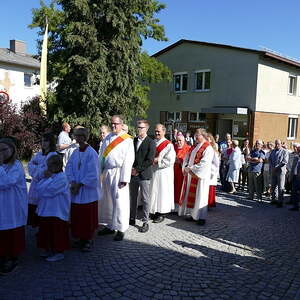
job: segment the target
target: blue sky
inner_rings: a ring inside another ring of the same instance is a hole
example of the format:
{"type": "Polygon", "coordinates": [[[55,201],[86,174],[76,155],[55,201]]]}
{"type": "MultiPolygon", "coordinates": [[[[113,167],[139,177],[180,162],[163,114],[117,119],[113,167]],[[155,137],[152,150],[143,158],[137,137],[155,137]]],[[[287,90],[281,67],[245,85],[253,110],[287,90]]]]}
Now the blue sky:
{"type": "MultiPolygon", "coordinates": [[[[145,41],[143,47],[150,55],[182,38],[237,46],[258,49],[261,45],[283,54],[300,60],[300,0],[294,0],[181,0],[161,0],[168,6],[157,16],[165,27],[168,42],[159,42],[151,40],[145,41]]],[[[35,30],[31,30],[27,26],[31,21],[31,9],[39,6],[39,0],[3,0],[0,22],[0,47],[8,47],[10,39],[17,39],[26,41],[29,53],[36,53],[36,43],[37,35],[35,30]]],[[[49,0],[44,1],[49,4],[49,0]]]]}

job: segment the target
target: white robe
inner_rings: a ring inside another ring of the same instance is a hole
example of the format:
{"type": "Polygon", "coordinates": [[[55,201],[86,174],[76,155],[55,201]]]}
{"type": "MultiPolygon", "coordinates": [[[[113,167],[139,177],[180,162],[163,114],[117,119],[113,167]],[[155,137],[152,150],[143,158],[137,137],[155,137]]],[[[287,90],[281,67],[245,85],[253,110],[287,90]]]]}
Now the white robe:
{"type": "MultiPolygon", "coordinates": [[[[155,212],[162,213],[167,213],[171,212],[174,208],[174,165],[176,157],[176,153],[172,143],[170,143],[161,151],[158,157],[158,163],[153,166],[153,176],[150,182],[150,213],[154,214],[155,212]]],[[[155,140],[157,147],[167,139],[164,138],[159,140],[155,140]]]]}
{"type": "Polygon", "coordinates": [[[78,204],[86,204],[100,200],[99,172],[98,156],[97,152],[89,145],[84,152],[80,152],[79,149],[74,150],[66,166],[65,172],[69,182],[70,183],[74,182],[83,184],[79,191],[78,195],[71,195],[71,202],[78,204]]]}
{"type": "Polygon", "coordinates": [[[129,225],[130,206],[129,189],[129,184],[131,177],[131,172],[135,157],[133,141],[131,138],[127,138],[116,146],[108,155],[103,162],[103,154],[106,148],[112,141],[119,136],[111,132],[104,140],[99,153],[100,169],[101,174],[100,177],[102,189],[102,196],[99,202],[99,223],[106,225],[109,229],[124,232],[128,229],[129,225]],[[120,182],[126,182],[126,186],[120,189],[118,186],[120,182]]]}
{"type": "Polygon", "coordinates": [[[193,151],[188,159],[188,165],[193,173],[199,178],[196,190],[196,192],[194,208],[187,208],[187,202],[188,194],[192,175],[188,174],[187,183],[187,187],[185,191],[184,200],[182,206],[179,207],[178,216],[191,215],[195,221],[201,219],[205,220],[207,215],[208,200],[209,188],[211,177],[212,162],[214,155],[214,151],[212,147],[208,146],[203,153],[203,157],[198,164],[194,164],[194,160],[198,151],[202,145],[202,143],[197,145],[193,151]]]}
{"type": "Polygon", "coordinates": [[[214,154],[212,162],[211,175],[210,185],[217,186],[217,182],[219,174],[220,162],[220,155],[214,151],[214,154]]]}
{"type": "Polygon", "coordinates": [[[56,217],[64,221],[68,221],[70,216],[71,197],[70,196],[69,182],[66,176],[63,172],[59,172],[61,173],[54,174],[53,173],[51,177],[43,179],[38,183],[36,188],[40,199],[37,208],[37,215],[43,217],[56,217]]]}
{"type": "Polygon", "coordinates": [[[0,165],[0,230],[7,230],[16,228],[27,224],[28,203],[27,190],[25,176],[22,164],[17,159],[12,165],[8,164],[0,165]]]}
{"type": "Polygon", "coordinates": [[[46,155],[43,155],[42,152],[38,152],[32,158],[28,164],[28,171],[32,179],[29,190],[29,203],[32,204],[37,205],[38,203],[38,195],[36,189],[36,187],[39,181],[44,178],[44,173],[47,169],[47,159],[54,155],[58,155],[57,154],[56,152],[50,152],[46,155]]]}

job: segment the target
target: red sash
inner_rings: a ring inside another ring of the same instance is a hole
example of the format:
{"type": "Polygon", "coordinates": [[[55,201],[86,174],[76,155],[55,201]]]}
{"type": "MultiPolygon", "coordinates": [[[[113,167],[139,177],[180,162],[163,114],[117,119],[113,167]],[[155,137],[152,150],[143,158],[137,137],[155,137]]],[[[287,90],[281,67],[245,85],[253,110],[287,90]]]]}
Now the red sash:
{"type": "MultiPolygon", "coordinates": [[[[194,208],[196,195],[197,186],[199,178],[195,175],[194,174],[191,178],[190,184],[188,192],[187,203],[187,207],[190,208],[194,208]]],[[[206,149],[211,144],[207,141],[202,144],[202,145],[198,151],[197,151],[193,164],[198,164],[201,160],[203,158],[203,154],[206,149]]],[[[182,187],[179,203],[180,207],[183,204],[186,193],[187,187],[187,181],[188,177],[186,174],[184,178],[183,189],[182,187]]],[[[195,148],[195,146],[193,146],[190,151],[189,155],[190,157],[191,153],[195,148]]]]}
{"type": "Polygon", "coordinates": [[[156,153],[155,157],[158,157],[160,153],[167,145],[171,143],[169,140],[167,140],[163,141],[163,142],[159,144],[160,145],[156,147],[156,153]]]}

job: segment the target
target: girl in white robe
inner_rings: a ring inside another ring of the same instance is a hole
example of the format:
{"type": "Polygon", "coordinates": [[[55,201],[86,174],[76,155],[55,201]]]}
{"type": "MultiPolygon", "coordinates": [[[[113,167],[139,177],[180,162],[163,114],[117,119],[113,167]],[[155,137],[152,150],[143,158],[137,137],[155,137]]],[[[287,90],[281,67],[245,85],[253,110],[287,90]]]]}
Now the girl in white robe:
{"type": "Polygon", "coordinates": [[[9,273],[18,265],[18,257],[25,248],[25,227],[27,219],[28,200],[27,195],[27,190],[25,176],[22,164],[16,158],[16,148],[12,139],[4,138],[0,140],[0,273],[9,273]]]}
{"type": "Polygon", "coordinates": [[[47,169],[47,165],[46,162],[48,158],[52,156],[57,154],[56,149],[56,143],[54,135],[50,133],[47,133],[42,136],[41,145],[42,150],[34,155],[28,164],[28,169],[29,173],[32,178],[32,181],[30,185],[29,192],[28,220],[28,224],[35,228],[38,224],[38,218],[36,213],[36,209],[38,204],[38,195],[36,189],[38,182],[44,178],[45,178],[45,173],[47,169]]]}
{"type": "Polygon", "coordinates": [[[45,251],[40,255],[46,258],[47,261],[56,261],[64,259],[64,251],[69,249],[69,231],[68,222],[70,214],[70,210],[71,200],[70,196],[69,183],[66,176],[62,171],[63,165],[62,156],[56,155],[50,157],[47,161],[49,176],[50,177],[40,180],[36,187],[39,198],[39,202],[37,208],[37,214],[39,217],[39,231],[37,235],[37,246],[45,251]]]}

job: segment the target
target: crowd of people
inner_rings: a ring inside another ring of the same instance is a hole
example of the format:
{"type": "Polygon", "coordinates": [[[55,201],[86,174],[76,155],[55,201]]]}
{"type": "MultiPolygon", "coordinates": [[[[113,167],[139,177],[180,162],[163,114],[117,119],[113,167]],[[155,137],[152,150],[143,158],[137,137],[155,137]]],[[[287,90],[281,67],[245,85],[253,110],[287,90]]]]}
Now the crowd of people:
{"type": "Polygon", "coordinates": [[[135,226],[141,234],[149,231],[150,221],[157,223],[163,222],[167,213],[177,214],[202,226],[206,223],[208,208],[216,206],[216,189],[219,173],[222,187],[230,193],[235,193],[237,188],[248,188],[250,200],[256,193],[258,201],[262,200],[263,189],[272,196],[272,202],[282,207],[285,178],[288,169],[288,181],[291,185],[293,209],[298,210],[298,196],[300,177],[298,158],[300,150],[300,145],[296,145],[291,164],[291,156],[277,139],[274,146],[269,142],[266,147],[259,139],[251,150],[248,139],[244,141],[243,147],[239,149],[239,143],[228,134],[224,142],[218,142],[218,138],[200,128],[195,131],[194,137],[175,130],[170,139],[166,139],[166,127],[162,124],[156,124],[154,140],[148,135],[149,125],[148,120],[138,120],[136,128],[137,134],[134,138],[128,134],[128,127],[121,116],[115,114],[111,119],[110,127],[105,125],[100,127],[100,144],[97,151],[88,144],[89,130],[79,125],[73,129],[73,142],[69,135],[71,127],[65,122],[57,141],[52,133],[44,133],[41,140],[41,151],[35,154],[28,164],[28,170],[32,180],[28,192],[22,164],[16,158],[17,150],[13,138],[0,138],[0,272],[4,274],[14,270],[18,262],[18,257],[25,248],[25,225],[37,228],[37,247],[41,249],[40,255],[50,262],[64,259],[64,252],[70,248],[72,236],[72,246],[84,252],[91,251],[96,232],[98,236],[113,235],[114,241],[122,241],[130,225],[135,226]],[[141,206],[141,224],[138,220],[138,206],[141,206]],[[104,226],[97,232],[99,224],[104,226]]]}

